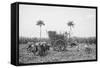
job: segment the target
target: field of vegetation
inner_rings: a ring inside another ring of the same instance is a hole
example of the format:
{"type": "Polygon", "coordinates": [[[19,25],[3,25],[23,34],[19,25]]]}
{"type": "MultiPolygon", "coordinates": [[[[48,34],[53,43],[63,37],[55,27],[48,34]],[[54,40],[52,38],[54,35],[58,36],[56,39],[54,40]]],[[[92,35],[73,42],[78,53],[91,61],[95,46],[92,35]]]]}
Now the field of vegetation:
{"type": "MultiPolygon", "coordinates": [[[[66,44],[67,48],[66,46],[66,51],[61,51],[57,52],[59,51],[54,51],[52,46],[51,48],[50,46],[50,50],[48,52],[47,50],[47,55],[46,56],[42,56],[41,58],[41,56],[37,56],[32,53],[33,52],[29,52],[28,53],[27,48],[29,46],[26,42],[25,44],[25,39],[23,44],[22,42],[23,42],[22,40],[20,44],[19,45],[19,62],[22,63],[36,63],[49,62],[53,62],[66,61],[70,61],[85,60],[91,60],[96,59],[96,47],[95,40],[93,43],[93,40],[91,44],[90,42],[88,45],[88,47],[86,47],[87,45],[87,43],[81,41],[84,41],[81,39],[79,44],[77,46],[71,47],[67,45],[66,44]]],[[[36,42],[36,41],[37,40],[33,41],[36,42]]]]}
{"type": "Polygon", "coordinates": [[[44,21],[40,20],[38,20],[36,25],[40,27],[40,34],[40,38],[34,38],[30,37],[32,38],[19,37],[19,63],[25,63],[23,64],[32,63],[37,63],[50,62],[54,62],[69,61],[87,60],[92,60],[96,59],[96,37],[87,37],[89,38],[83,37],[85,38],[81,37],[83,38],[79,37],[72,37],[73,31],[72,33],[72,28],[74,28],[75,23],[74,25],[73,21],[69,21],[67,24],[69,28],[69,29],[68,33],[66,30],[65,32],[61,34],[60,32],[60,34],[56,32],[58,31],[54,30],[56,31],[46,31],[48,34],[48,38],[43,38],[41,37],[42,35],[41,36],[42,30],[42,26],[46,26],[45,25],[44,21]],[[34,46],[34,47],[33,51],[29,52],[27,49],[29,46],[33,48],[32,46],[34,46]],[[35,44],[31,44],[31,45],[28,44],[29,42],[34,43],[39,43],[38,46],[35,46],[35,44]],[[45,45],[40,43],[42,42],[46,42],[46,44],[45,45]],[[38,55],[35,55],[35,53],[38,53],[38,55]],[[50,46],[47,45],[50,44],[50,46]]]}

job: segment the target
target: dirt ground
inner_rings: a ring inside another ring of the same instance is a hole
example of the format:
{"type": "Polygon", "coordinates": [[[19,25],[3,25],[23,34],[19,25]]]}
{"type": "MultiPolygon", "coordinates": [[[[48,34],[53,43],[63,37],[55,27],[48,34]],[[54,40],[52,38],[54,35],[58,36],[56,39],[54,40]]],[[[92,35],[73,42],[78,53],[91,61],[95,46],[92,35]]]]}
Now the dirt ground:
{"type": "Polygon", "coordinates": [[[59,52],[57,51],[53,51],[52,48],[49,50],[47,55],[43,57],[38,56],[34,56],[34,54],[32,53],[28,53],[26,49],[28,46],[27,44],[20,44],[19,47],[19,63],[38,63],[49,62],[53,62],[66,61],[70,61],[85,60],[91,60],[96,59],[96,45],[91,45],[87,46],[92,49],[91,50],[89,54],[86,50],[85,44],[79,44],[78,46],[70,48],[71,47],[67,47],[66,50],[66,51],[59,52]]]}

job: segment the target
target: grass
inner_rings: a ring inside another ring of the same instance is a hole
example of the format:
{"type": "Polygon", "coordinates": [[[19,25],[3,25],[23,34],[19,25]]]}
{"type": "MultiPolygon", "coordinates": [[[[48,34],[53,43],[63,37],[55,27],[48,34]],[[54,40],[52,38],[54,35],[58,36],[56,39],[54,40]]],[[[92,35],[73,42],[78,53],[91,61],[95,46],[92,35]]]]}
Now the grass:
{"type": "Polygon", "coordinates": [[[89,60],[96,59],[96,50],[95,52],[96,48],[96,45],[89,45],[88,48],[84,47],[84,44],[79,44],[78,46],[70,48],[71,47],[67,47],[67,50],[65,51],[60,52],[54,51],[53,52],[52,48],[49,50],[47,55],[43,57],[37,56],[36,56],[32,53],[28,53],[26,49],[28,46],[27,44],[20,44],[19,47],[19,62],[22,63],[37,63],[48,62],[52,62],[65,61],[69,61],[84,60],[89,60]]]}

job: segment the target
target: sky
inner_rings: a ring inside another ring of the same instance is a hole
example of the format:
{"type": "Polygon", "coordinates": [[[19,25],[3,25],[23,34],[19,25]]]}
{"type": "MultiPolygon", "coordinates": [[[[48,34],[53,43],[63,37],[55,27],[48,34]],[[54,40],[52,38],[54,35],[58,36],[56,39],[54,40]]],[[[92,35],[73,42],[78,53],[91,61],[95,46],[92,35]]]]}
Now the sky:
{"type": "Polygon", "coordinates": [[[23,5],[23,4],[19,6],[19,36],[26,37],[38,37],[39,39],[40,35],[40,27],[35,24],[40,20],[42,20],[45,24],[45,26],[42,26],[42,38],[48,38],[47,30],[48,31],[56,31],[58,33],[64,33],[65,31],[69,32],[70,30],[68,25],[66,24],[70,21],[73,21],[74,25],[75,24],[73,28],[72,29],[72,35],[70,36],[83,37],[91,37],[96,36],[96,11],[95,9],[85,8],[65,7],[50,6],[46,6],[32,5],[23,5]]]}

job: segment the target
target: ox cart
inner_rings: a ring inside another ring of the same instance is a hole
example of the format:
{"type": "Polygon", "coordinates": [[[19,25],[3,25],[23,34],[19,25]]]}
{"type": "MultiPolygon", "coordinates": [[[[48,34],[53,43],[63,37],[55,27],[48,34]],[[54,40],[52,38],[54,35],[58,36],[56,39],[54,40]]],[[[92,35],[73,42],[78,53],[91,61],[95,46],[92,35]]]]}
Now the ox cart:
{"type": "Polygon", "coordinates": [[[66,49],[67,44],[67,40],[63,34],[57,34],[56,31],[48,31],[48,35],[51,42],[51,44],[53,48],[53,50],[58,51],[65,51],[66,49]]]}

